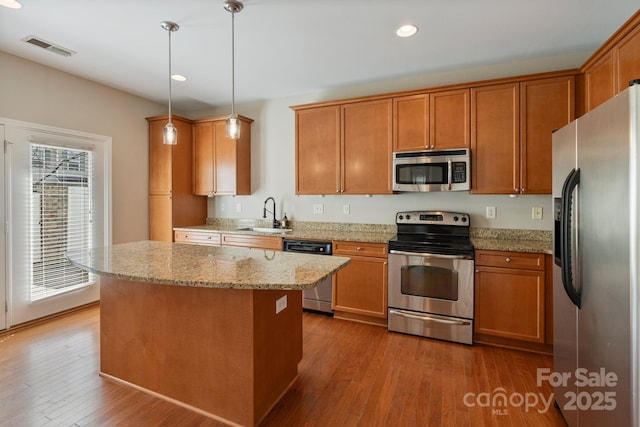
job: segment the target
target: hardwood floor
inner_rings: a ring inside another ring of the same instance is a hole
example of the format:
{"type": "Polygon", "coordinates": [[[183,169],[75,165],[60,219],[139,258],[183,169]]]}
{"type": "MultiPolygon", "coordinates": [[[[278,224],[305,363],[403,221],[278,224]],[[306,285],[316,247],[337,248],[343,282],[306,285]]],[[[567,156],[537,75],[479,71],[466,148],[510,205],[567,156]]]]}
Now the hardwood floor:
{"type": "MultiPolygon", "coordinates": [[[[299,367],[300,378],[260,425],[269,426],[566,426],[563,420],[552,405],[546,412],[542,403],[527,410],[521,399],[533,400],[533,395],[549,399],[553,390],[546,384],[536,386],[536,368],[552,366],[550,357],[511,350],[478,345],[472,347],[388,332],[383,328],[304,313],[304,357],[299,367]],[[509,400],[505,406],[492,406],[490,401],[502,392],[509,400]]],[[[104,379],[98,375],[99,355],[99,308],[93,307],[30,328],[0,335],[0,426],[218,426],[222,424],[162,400],[104,379]]]]}

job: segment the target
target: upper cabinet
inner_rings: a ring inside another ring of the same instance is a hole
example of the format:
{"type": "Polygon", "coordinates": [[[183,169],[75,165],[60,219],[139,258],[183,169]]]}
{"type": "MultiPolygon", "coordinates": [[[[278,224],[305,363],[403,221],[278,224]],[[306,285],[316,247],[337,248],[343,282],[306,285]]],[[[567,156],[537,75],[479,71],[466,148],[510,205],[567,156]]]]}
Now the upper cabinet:
{"type": "Polygon", "coordinates": [[[296,110],[296,194],[391,194],[392,113],[392,99],[382,100],[359,102],[340,105],[322,106],[296,110]]]}
{"type": "Polygon", "coordinates": [[[193,127],[193,194],[206,196],[223,195],[251,195],[251,126],[252,120],[241,116],[241,139],[235,140],[226,138],[225,129],[225,117],[209,118],[195,121],[193,127]]]}
{"type": "Polygon", "coordinates": [[[162,141],[162,131],[167,122],[167,116],[148,117],[149,128],[149,238],[153,240],[173,242],[173,228],[183,226],[202,224],[206,222],[207,208],[206,199],[192,195],[192,129],[190,120],[173,116],[172,121],[178,130],[178,143],[174,145],[165,145],[162,141]]]}
{"type": "Polygon", "coordinates": [[[300,110],[296,111],[296,159],[295,163],[296,173],[296,194],[333,194],[340,191],[341,131],[340,106],[327,106],[300,110]]]}
{"type": "Polygon", "coordinates": [[[584,92],[580,101],[584,103],[586,113],[628,87],[630,80],[640,79],[640,11],[638,11],[591,56],[580,69],[584,74],[584,92]]]}
{"type": "Polygon", "coordinates": [[[564,76],[497,85],[486,86],[472,89],[472,192],[478,194],[551,194],[551,148],[552,132],[573,120],[575,113],[574,104],[575,78],[572,74],[564,76]]]}
{"type": "Polygon", "coordinates": [[[430,93],[430,140],[432,149],[468,148],[470,144],[470,89],[453,90],[430,93]]]}
{"type": "Polygon", "coordinates": [[[392,102],[390,98],[381,100],[370,101],[347,104],[341,107],[342,129],[342,179],[340,192],[347,194],[385,194],[392,193],[391,187],[392,155],[392,102]]]}
{"type": "Polygon", "coordinates": [[[520,152],[520,146],[519,83],[509,83],[505,84],[471,88],[471,136],[472,158],[472,192],[479,194],[511,194],[519,192],[520,152]]]}
{"type": "Polygon", "coordinates": [[[431,149],[431,144],[429,130],[429,121],[430,117],[429,110],[430,105],[429,100],[429,94],[419,94],[402,97],[393,98],[393,151],[417,151],[431,149]]]}
{"type": "Polygon", "coordinates": [[[461,89],[398,97],[393,98],[394,110],[394,119],[393,123],[394,133],[394,151],[415,151],[433,149],[468,148],[470,143],[470,89],[461,89]]]}

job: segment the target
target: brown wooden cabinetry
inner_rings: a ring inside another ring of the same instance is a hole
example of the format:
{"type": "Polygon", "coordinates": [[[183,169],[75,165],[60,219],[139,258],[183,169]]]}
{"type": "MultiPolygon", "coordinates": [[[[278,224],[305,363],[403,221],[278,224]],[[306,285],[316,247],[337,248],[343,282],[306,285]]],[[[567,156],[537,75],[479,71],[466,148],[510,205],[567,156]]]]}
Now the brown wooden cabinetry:
{"type": "Polygon", "coordinates": [[[162,140],[162,130],[167,122],[167,116],[148,117],[149,127],[149,236],[150,240],[173,241],[173,228],[205,223],[207,212],[206,198],[192,195],[192,142],[191,121],[177,116],[172,116],[172,121],[178,130],[178,143],[174,145],[163,145],[162,140]]]}
{"type": "Polygon", "coordinates": [[[194,136],[193,141],[193,194],[206,196],[221,195],[251,195],[251,126],[252,120],[241,116],[241,137],[237,140],[227,139],[225,132],[225,117],[209,118],[195,121],[193,127],[194,136]]]}
{"type": "Polygon", "coordinates": [[[616,94],[628,88],[630,80],[640,79],[640,26],[636,27],[614,47],[614,56],[617,60],[617,72],[616,79],[617,87],[616,94]]]}
{"type": "Polygon", "coordinates": [[[432,148],[431,144],[429,130],[429,121],[430,117],[429,110],[430,105],[429,100],[429,94],[420,94],[401,97],[393,98],[393,128],[394,134],[393,151],[418,151],[432,148]]]}
{"type": "Polygon", "coordinates": [[[327,106],[300,110],[296,111],[296,194],[333,194],[340,191],[340,181],[341,143],[340,106],[327,106]]]}
{"type": "Polygon", "coordinates": [[[610,51],[591,66],[585,70],[586,98],[586,104],[588,112],[616,94],[615,67],[613,52],[610,51]]]}
{"type": "Polygon", "coordinates": [[[520,341],[542,344],[546,343],[546,308],[545,255],[539,254],[476,250],[474,340],[491,342],[493,337],[504,340],[496,342],[504,345],[510,342],[514,347],[520,341]]]}
{"type": "Polygon", "coordinates": [[[519,83],[514,83],[503,84],[471,88],[471,131],[472,163],[472,192],[479,194],[510,194],[519,192],[520,154],[520,146],[519,83]]]}
{"type": "Polygon", "coordinates": [[[221,237],[221,242],[222,246],[229,246],[244,247],[269,250],[282,250],[282,238],[273,236],[265,236],[246,234],[225,234],[223,233],[221,237]]]}
{"type": "Polygon", "coordinates": [[[466,148],[470,147],[470,89],[459,89],[430,93],[430,134],[431,148],[437,149],[466,148]]]}
{"type": "Polygon", "coordinates": [[[351,258],[351,263],[334,275],[333,288],[333,301],[334,317],[383,325],[387,323],[387,272],[388,268],[386,244],[333,241],[333,254],[339,256],[347,256],[351,258]]]}
{"type": "Polygon", "coordinates": [[[392,100],[387,99],[316,108],[296,110],[296,194],[384,194],[391,193],[392,111],[392,100]]]}
{"type": "Polygon", "coordinates": [[[211,246],[221,246],[221,234],[216,232],[198,231],[186,231],[177,230],[175,233],[175,243],[182,243],[197,244],[211,246]]]}
{"type": "Polygon", "coordinates": [[[472,95],[472,192],[479,194],[551,194],[551,148],[552,132],[570,122],[575,116],[575,77],[571,75],[473,88],[472,95]]]}

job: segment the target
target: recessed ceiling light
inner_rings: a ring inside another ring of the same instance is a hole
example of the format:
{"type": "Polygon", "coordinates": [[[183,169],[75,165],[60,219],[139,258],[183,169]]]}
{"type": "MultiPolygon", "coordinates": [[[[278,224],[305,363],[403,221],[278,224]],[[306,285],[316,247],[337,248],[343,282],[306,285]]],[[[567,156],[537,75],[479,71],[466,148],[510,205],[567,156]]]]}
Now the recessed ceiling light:
{"type": "Polygon", "coordinates": [[[22,7],[21,3],[17,0],[0,0],[0,6],[3,6],[14,9],[18,9],[22,7]]]}
{"type": "Polygon", "coordinates": [[[396,34],[398,36],[403,38],[410,37],[416,34],[418,30],[417,26],[411,25],[404,25],[397,29],[396,34]]]}
{"type": "Polygon", "coordinates": [[[171,77],[172,79],[179,82],[183,82],[187,80],[187,77],[184,76],[179,74],[175,74],[171,75],[171,77]]]}

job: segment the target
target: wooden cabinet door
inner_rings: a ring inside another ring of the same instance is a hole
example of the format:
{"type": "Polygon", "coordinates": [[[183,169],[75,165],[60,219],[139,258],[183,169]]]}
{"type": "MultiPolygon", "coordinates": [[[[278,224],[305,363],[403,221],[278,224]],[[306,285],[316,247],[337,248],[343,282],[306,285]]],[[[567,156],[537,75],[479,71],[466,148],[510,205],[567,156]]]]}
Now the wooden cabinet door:
{"type": "Polygon", "coordinates": [[[455,90],[438,92],[430,94],[430,134],[431,148],[439,149],[462,148],[469,148],[470,144],[470,89],[455,90]]]}
{"type": "MultiPolygon", "coordinates": [[[[163,144],[162,131],[167,122],[166,120],[156,120],[149,123],[149,194],[171,194],[172,190],[172,146],[163,144]]],[[[180,138],[180,133],[178,129],[180,138]]]]}
{"type": "Polygon", "coordinates": [[[351,263],[334,275],[334,282],[333,309],[339,311],[380,318],[386,318],[387,314],[387,263],[385,259],[364,257],[351,257],[351,263]]]}
{"type": "Polygon", "coordinates": [[[341,156],[340,147],[341,143],[340,128],[340,106],[335,106],[296,110],[296,194],[334,194],[340,192],[340,166],[341,156]]]}
{"type": "Polygon", "coordinates": [[[214,143],[213,122],[205,122],[203,123],[197,123],[193,125],[193,193],[197,195],[211,196],[214,191],[214,143]]]}
{"type": "Polygon", "coordinates": [[[575,78],[572,76],[535,80],[520,83],[521,113],[521,180],[520,191],[524,194],[551,194],[552,174],[552,132],[564,126],[575,118],[574,97],[575,78]]]}
{"type": "Polygon", "coordinates": [[[628,88],[630,80],[640,79],[640,26],[637,27],[615,46],[614,51],[614,55],[617,60],[617,89],[616,94],[628,88]]]}
{"type": "Polygon", "coordinates": [[[386,99],[348,104],[342,106],[342,179],[341,192],[348,194],[392,194],[392,99],[386,99]]]}
{"type": "Polygon", "coordinates": [[[213,168],[215,195],[232,195],[236,194],[237,186],[237,141],[226,137],[226,126],[224,121],[213,122],[214,148],[214,153],[213,157],[215,166],[213,168]]]}
{"type": "Polygon", "coordinates": [[[479,266],[476,270],[475,281],[475,309],[474,332],[507,338],[541,343],[545,342],[545,271],[525,270],[479,266]]]}
{"type": "Polygon", "coordinates": [[[510,83],[476,88],[471,88],[471,137],[472,159],[472,193],[481,194],[515,194],[519,193],[520,171],[520,160],[519,83],[510,83]]]}
{"type": "Polygon", "coordinates": [[[429,120],[430,116],[429,111],[430,104],[428,94],[421,94],[395,98],[393,100],[393,126],[394,146],[393,151],[418,151],[432,148],[430,141],[429,130],[429,120]]]}
{"type": "Polygon", "coordinates": [[[149,195],[149,239],[157,241],[172,242],[174,237],[173,228],[173,203],[172,196],[167,194],[168,195],[149,195]]]}
{"type": "Polygon", "coordinates": [[[587,111],[590,111],[605,101],[611,98],[615,95],[616,91],[613,52],[609,51],[607,54],[591,66],[585,72],[586,95],[587,107],[587,111]]]}

